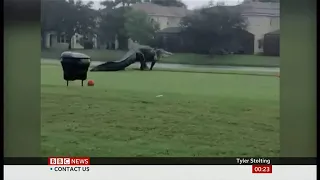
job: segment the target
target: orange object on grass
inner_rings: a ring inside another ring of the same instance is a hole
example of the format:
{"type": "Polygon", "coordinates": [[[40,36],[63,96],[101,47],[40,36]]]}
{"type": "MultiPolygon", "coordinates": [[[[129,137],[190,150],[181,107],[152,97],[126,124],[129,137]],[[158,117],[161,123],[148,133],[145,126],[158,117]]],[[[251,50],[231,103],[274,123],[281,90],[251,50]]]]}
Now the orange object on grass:
{"type": "Polygon", "coordinates": [[[94,81],[92,80],[88,80],[88,84],[87,82],[88,86],[94,86],[94,81]]]}

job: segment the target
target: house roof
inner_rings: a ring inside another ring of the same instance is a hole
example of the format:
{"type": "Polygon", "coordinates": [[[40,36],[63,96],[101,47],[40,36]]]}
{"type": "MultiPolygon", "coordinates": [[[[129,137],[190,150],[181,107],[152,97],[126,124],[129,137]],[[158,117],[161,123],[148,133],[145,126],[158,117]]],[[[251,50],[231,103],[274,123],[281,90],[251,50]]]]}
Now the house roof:
{"type": "Polygon", "coordinates": [[[277,30],[272,32],[271,32],[264,34],[267,35],[280,35],[280,29],[277,30]]]}
{"type": "Polygon", "coordinates": [[[241,8],[243,16],[244,15],[257,15],[274,16],[279,17],[280,15],[280,3],[275,3],[257,2],[250,2],[246,3],[243,3],[239,5],[237,5],[241,8]]]}
{"type": "Polygon", "coordinates": [[[178,17],[182,18],[192,12],[191,11],[185,8],[181,7],[171,7],[163,6],[151,3],[137,3],[132,5],[132,8],[136,10],[144,11],[145,12],[149,15],[161,16],[174,17],[178,17]]]}
{"type": "MultiPolygon", "coordinates": [[[[280,15],[280,4],[278,3],[252,2],[248,2],[233,6],[224,6],[227,10],[235,12],[237,11],[241,13],[244,16],[270,16],[279,17],[280,15]]],[[[216,5],[215,7],[212,7],[212,9],[216,9],[216,5]]]]}
{"type": "Polygon", "coordinates": [[[170,27],[163,29],[157,32],[160,33],[180,33],[181,32],[181,28],[179,27],[170,27]]]}
{"type": "Polygon", "coordinates": [[[213,10],[215,10],[222,7],[230,11],[237,11],[241,10],[240,6],[238,5],[233,5],[231,6],[214,6],[210,8],[213,10]]]}

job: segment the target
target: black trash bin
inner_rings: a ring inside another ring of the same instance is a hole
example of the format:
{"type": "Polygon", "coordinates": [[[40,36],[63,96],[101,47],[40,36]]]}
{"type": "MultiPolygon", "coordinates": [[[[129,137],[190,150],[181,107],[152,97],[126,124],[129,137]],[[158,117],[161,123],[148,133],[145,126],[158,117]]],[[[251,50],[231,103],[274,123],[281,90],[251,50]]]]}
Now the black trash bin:
{"type": "Polygon", "coordinates": [[[68,81],[67,82],[67,87],[69,81],[80,80],[81,80],[81,84],[83,87],[83,80],[84,82],[87,78],[87,74],[90,64],[90,57],[84,54],[75,52],[63,52],[61,55],[61,63],[63,70],[64,75],[64,80],[68,81]]]}

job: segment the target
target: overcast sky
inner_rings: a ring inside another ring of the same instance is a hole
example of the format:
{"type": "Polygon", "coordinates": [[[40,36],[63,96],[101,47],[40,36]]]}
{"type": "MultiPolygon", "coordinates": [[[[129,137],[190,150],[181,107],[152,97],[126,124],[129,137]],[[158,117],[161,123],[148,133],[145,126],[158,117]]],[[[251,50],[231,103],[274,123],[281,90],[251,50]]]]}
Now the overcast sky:
{"type": "MultiPolygon", "coordinates": [[[[209,0],[181,0],[189,7],[187,8],[192,9],[203,6],[204,5],[208,4],[209,0]]],[[[214,0],[214,2],[218,2],[222,1],[225,2],[226,5],[234,5],[239,3],[243,1],[244,0],[214,0]]],[[[92,0],[95,2],[94,7],[96,9],[97,9],[101,8],[100,3],[100,2],[104,0],[92,0]]],[[[86,1],[91,1],[89,0],[83,0],[86,1]]]]}

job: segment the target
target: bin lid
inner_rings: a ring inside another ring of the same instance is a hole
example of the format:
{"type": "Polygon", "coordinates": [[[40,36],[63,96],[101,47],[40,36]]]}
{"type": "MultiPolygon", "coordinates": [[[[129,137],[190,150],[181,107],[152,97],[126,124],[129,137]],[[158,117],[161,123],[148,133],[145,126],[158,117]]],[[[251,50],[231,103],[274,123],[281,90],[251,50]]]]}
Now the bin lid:
{"type": "Polygon", "coordinates": [[[82,59],[90,59],[90,58],[89,56],[82,53],[67,51],[65,53],[64,51],[61,55],[61,58],[67,58],[82,59]]]}

